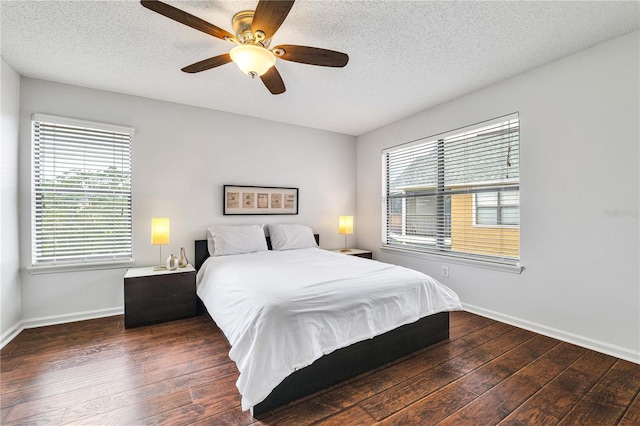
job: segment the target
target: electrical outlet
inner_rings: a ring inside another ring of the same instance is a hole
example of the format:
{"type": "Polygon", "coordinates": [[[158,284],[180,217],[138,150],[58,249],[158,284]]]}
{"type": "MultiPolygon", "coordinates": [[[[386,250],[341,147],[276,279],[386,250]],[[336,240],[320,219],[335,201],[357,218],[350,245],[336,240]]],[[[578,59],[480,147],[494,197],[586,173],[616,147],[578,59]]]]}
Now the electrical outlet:
{"type": "Polygon", "coordinates": [[[442,266],[442,276],[445,277],[449,277],[449,270],[448,266],[442,266]]]}

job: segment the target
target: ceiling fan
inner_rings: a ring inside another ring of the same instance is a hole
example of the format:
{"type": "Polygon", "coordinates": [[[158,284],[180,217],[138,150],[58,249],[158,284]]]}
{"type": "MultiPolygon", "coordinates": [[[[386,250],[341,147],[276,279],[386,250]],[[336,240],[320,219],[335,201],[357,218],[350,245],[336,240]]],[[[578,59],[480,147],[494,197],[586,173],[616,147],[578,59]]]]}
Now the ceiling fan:
{"type": "Polygon", "coordinates": [[[278,0],[259,0],[255,11],[247,10],[236,13],[231,20],[235,35],[234,35],[206,21],[160,1],[152,0],[141,0],[142,6],[178,22],[210,35],[237,44],[230,52],[206,59],[182,68],[182,72],[195,73],[211,69],[234,61],[243,72],[254,78],[258,75],[272,95],[285,93],[285,85],[275,66],[276,58],[306,64],[331,67],[344,67],[348,62],[349,58],[347,54],[335,51],[313,47],[294,45],[279,45],[269,49],[271,39],[284,21],[293,5],[295,0],[282,1],[278,0]]]}

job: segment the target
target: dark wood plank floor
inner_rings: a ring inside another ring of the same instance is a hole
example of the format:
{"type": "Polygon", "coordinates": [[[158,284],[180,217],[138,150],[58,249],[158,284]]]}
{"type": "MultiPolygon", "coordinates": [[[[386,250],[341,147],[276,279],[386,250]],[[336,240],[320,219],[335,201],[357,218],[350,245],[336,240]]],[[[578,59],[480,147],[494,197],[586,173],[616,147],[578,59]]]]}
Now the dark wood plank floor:
{"type": "Polygon", "coordinates": [[[229,348],[222,334],[207,315],[124,331],[122,316],[26,330],[1,350],[1,395],[0,424],[130,424],[275,425],[279,424],[402,425],[495,425],[527,424],[544,425],[640,425],[640,365],[634,364],[465,312],[454,312],[451,316],[451,338],[387,366],[368,373],[280,409],[258,422],[240,408],[240,398],[234,384],[239,374],[227,355],[229,348]]]}

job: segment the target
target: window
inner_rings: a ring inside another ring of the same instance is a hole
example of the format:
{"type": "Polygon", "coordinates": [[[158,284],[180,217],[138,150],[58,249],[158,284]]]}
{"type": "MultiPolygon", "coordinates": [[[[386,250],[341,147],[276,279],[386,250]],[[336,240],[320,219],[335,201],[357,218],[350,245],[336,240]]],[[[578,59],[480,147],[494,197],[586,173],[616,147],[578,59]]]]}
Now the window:
{"type": "Polygon", "coordinates": [[[514,191],[509,192],[483,192],[475,194],[475,217],[474,222],[476,225],[499,226],[519,225],[519,193],[514,191]]]}
{"type": "Polygon", "coordinates": [[[444,134],[419,140],[384,150],[383,155],[384,196],[383,215],[386,220],[383,228],[383,247],[418,251],[511,265],[519,263],[519,119],[517,113],[444,134]]]}
{"type": "Polygon", "coordinates": [[[58,117],[34,114],[32,122],[33,140],[32,211],[32,263],[34,267],[43,266],[119,262],[132,259],[131,179],[131,139],[134,129],[58,117]]]}

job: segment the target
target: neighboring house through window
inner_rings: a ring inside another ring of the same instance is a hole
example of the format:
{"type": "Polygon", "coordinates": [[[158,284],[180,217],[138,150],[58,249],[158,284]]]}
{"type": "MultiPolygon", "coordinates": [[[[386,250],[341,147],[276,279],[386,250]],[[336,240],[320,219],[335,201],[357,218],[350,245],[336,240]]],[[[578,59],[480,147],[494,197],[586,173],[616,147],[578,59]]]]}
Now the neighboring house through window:
{"type": "Polygon", "coordinates": [[[383,235],[383,247],[420,251],[513,265],[519,262],[519,120],[517,113],[436,136],[383,150],[384,195],[383,212],[385,219],[383,235]]]}
{"type": "Polygon", "coordinates": [[[34,114],[32,121],[33,129],[32,220],[32,264],[34,268],[40,267],[81,264],[116,263],[130,260],[132,256],[131,177],[131,138],[134,132],[131,128],[38,114],[34,114]]]}
{"type": "Polygon", "coordinates": [[[474,221],[474,225],[503,226],[514,226],[519,225],[519,193],[516,191],[507,191],[503,192],[486,192],[476,193],[474,199],[475,212],[474,221]]]}

